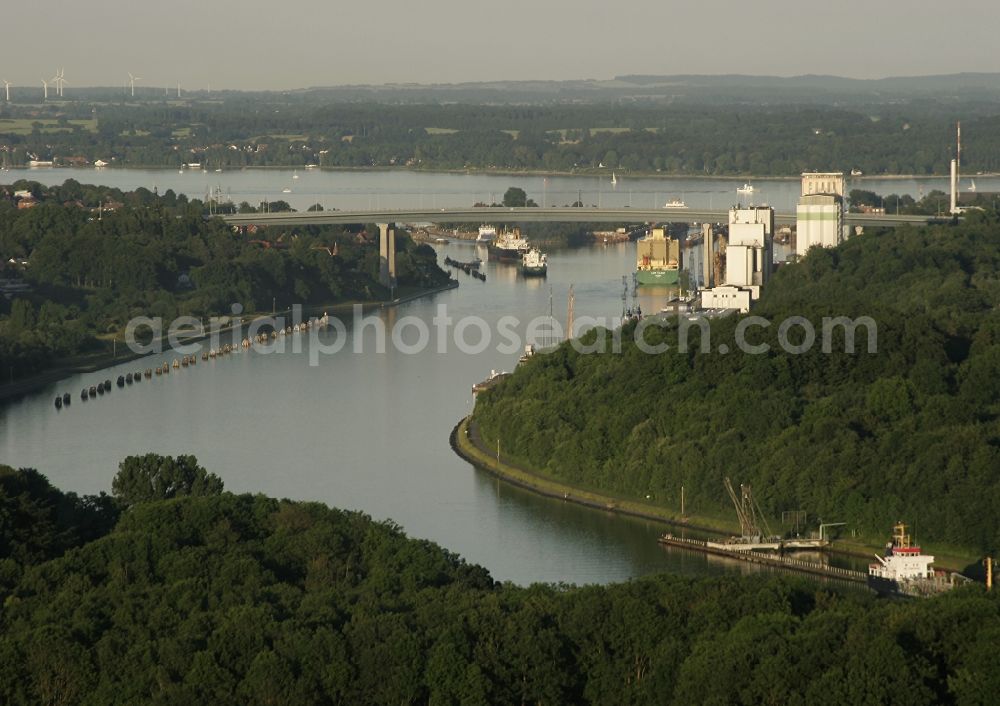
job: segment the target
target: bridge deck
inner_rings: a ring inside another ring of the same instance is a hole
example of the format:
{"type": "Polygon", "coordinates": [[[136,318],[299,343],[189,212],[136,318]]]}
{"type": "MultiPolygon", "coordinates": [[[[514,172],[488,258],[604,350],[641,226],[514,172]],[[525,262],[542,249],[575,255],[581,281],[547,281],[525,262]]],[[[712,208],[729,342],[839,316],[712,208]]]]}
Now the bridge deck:
{"type": "MultiPolygon", "coordinates": [[[[374,223],[507,223],[530,222],[599,222],[606,223],[697,222],[728,223],[728,210],[696,209],[572,208],[488,208],[461,208],[381,210],[360,210],[240,214],[224,216],[224,220],[233,225],[308,225],[374,223]]],[[[844,219],[847,225],[876,226],[891,227],[909,224],[919,225],[948,220],[929,216],[849,214],[844,219]]],[[[776,224],[795,224],[795,214],[775,212],[776,224]]]]}

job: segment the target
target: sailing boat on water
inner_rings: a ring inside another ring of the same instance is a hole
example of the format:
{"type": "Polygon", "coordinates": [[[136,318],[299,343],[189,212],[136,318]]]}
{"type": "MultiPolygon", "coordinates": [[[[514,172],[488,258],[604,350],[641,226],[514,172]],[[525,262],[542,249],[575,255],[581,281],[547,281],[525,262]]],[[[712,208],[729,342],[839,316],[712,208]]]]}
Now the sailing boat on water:
{"type": "Polygon", "coordinates": [[[616,186],[618,182],[615,172],[613,170],[611,182],[612,186],[616,186]]]}
{"type": "Polygon", "coordinates": [[[972,179],[971,182],[970,186],[968,187],[968,191],[972,192],[976,192],[977,191],[977,187],[974,179],[972,179]]]}

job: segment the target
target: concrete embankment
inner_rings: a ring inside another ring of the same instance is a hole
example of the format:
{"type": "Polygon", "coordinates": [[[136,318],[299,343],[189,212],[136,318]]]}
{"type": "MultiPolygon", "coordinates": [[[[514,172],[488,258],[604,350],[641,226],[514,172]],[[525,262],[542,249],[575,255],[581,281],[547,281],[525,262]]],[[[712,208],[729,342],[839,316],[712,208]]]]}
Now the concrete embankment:
{"type": "MultiPolygon", "coordinates": [[[[456,453],[477,467],[515,485],[548,497],[561,499],[589,507],[660,522],[678,528],[710,534],[727,534],[718,527],[708,526],[713,521],[702,518],[684,522],[667,510],[621,499],[617,499],[565,485],[518,467],[486,449],[472,420],[466,417],[451,431],[450,442],[456,453]]],[[[705,540],[675,537],[666,533],[658,541],[664,545],[705,553],[738,561],[862,584],[866,581],[864,573],[844,568],[830,566],[779,555],[772,556],[753,552],[733,552],[714,549],[705,540]]]]}
{"type": "MultiPolygon", "coordinates": [[[[671,510],[572,486],[542,475],[520,466],[502,454],[498,461],[497,452],[482,441],[475,423],[471,418],[465,418],[451,431],[450,442],[457,454],[478,468],[517,486],[548,497],[560,499],[593,508],[663,523],[671,527],[685,528],[712,535],[729,536],[738,532],[738,527],[711,517],[688,515],[683,518],[671,510]]],[[[881,548],[858,541],[838,540],[827,549],[832,553],[859,558],[869,558],[881,548]]],[[[951,570],[961,570],[976,558],[973,553],[961,554],[955,552],[937,551],[935,566],[951,570]]]]}
{"type": "Polygon", "coordinates": [[[457,454],[477,467],[510,483],[547,497],[564,500],[596,509],[622,514],[715,535],[726,535],[732,533],[728,527],[709,518],[693,517],[682,518],[668,509],[610,496],[565,484],[523,468],[500,455],[499,460],[495,451],[488,449],[480,437],[476,423],[469,418],[465,418],[451,431],[450,442],[457,454]]]}

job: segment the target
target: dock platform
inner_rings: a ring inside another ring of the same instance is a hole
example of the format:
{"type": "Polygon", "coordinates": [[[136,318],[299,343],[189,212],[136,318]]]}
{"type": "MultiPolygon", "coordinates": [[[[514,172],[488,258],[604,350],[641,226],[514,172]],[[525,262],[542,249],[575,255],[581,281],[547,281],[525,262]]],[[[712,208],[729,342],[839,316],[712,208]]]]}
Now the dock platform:
{"type": "Polygon", "coordinates": [[[677,537],[666,533],[659,538],[659,543],[665,545],[762,565],[859,583],[867,584],[867,575],[863,572],[837,567],[829,566],[787,557],[782,555],[769,555],[741,547],[740,550],[725,548],[730,545],[702,540],[677,537]]]}

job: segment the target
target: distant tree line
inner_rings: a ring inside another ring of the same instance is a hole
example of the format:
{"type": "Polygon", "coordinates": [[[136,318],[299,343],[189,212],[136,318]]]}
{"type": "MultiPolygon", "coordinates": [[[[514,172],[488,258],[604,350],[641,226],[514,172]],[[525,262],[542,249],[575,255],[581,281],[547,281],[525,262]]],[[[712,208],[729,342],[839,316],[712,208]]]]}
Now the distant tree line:
{"type": "MultiPolygon", "coordinates": [[[[236,96],[215,103],[118,105],[73,103],[43,108],[14,105],[0,105],[0,119],[32,122],[31,130],[0,132],[0,164],[21,167],[33,157],[106,161],[116,166],[177,166],[194,161],[217,169],[250,166],[302,167],[308,164],[342,168],[405,167],[409,168],[577,171],[607,170],[692,175],[759,175],[792,176],[811,169],[860,169],[867,174],[947,174],[954,147],[954,116],[964,108],[956,105],[951,113],[935,103],[915,101],[897,105],[814,106],[794,103],[757,104],[746,102],[658,105],[629,104],[573,105],[383,105],[372,103],[304,103],[273,97],[251,102],[236,96]]],[[[1000,109],[969,104],[963,165],[967,171],[1000,171],[1000,109]]]]}

